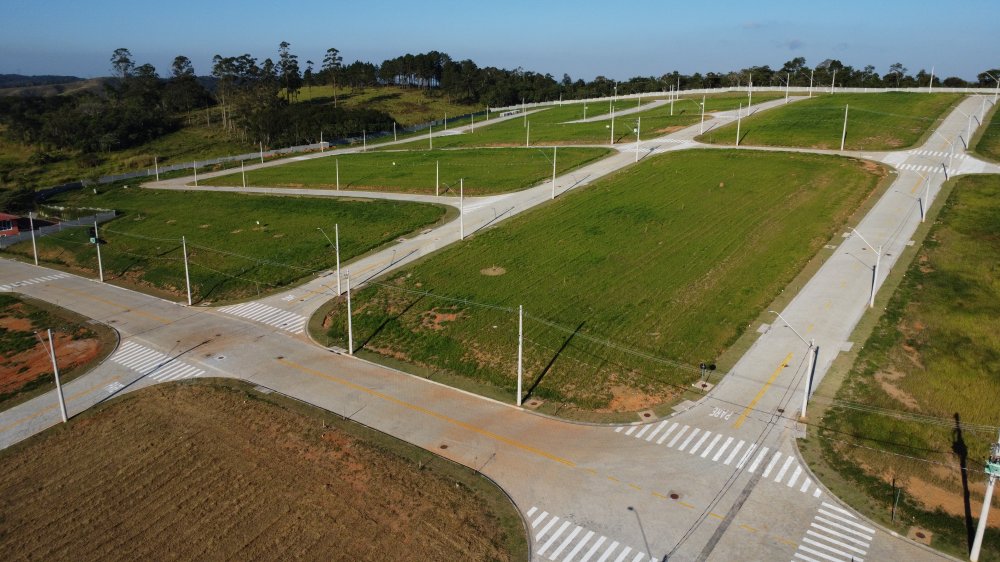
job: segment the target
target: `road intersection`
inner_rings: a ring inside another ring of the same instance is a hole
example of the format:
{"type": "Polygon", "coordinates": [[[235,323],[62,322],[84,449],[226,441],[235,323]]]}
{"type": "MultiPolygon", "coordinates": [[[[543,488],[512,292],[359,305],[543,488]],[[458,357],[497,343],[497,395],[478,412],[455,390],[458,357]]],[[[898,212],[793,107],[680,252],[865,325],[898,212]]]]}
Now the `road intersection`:
{"type": "MultiPolygon", "coordinates": [[[[307,318],[336,292],[336,277],[324,273],[293,289],[251,302],[222,308],[188,307],[114,286],[4,259],[0,283],[27,295],[52,302],[114,327],[122,340],[108,361],[65,386],[70,415],[123,392],[162,382],[209,376],[235,377],[325,408],[471,467],[494,479],[511,497],[524,517],[534,560],[639,561],[669,557],[673,560],[933,560],[949,558],[876,526],[833,497],[798,457],[794,441],[803,431],[798,421],[808,349],[791,328],[816,342],[820,350],[815,376],[820,381],[837,353],[850,348],[849,336],[867,307],[872,280],[873,252],[856,236],[845,236],[840,244],[824,251],[825,263],[781,313],[786,320],[761,327],[761,336],[713,391],[669,417],[616,426],[577,424],[553,419],[315,346],[302,329],[307,318]]],[[[879,285],[921,221],[915,200],[928,191],[934,199],[948,173],[1000,173],[1000,168],[965,155],[952,157],[950,144],[967,126],[960,113],[980,104],[971,96],[962,101],[924,145],[905,152],[866,153],[827,151],[887,163],[900,171],[896,181],[855,228],[867,240],[883,248],[879,285]]],[[[460,237],[455,220],[350,263],[352,278],[362,283],[454,242],[460,237]]],[[[466,233],[488,227],[551,199],[553,187],[550,182],[512,194],[465,199],[466,233]]],[[[60,421],[54,397],[48,394],[0,413],[0,447],[6,447],[60,421]]],[[[635,146],[617,146],[619,153],[555,179],[557,196],[633,163],[635,146]]],[[[640,145],[644,155],[696,147],[697,125],[640,145]]],[[[391,194],[302,190],[310,195],[391,198],[391,194]]],[[[454,197],[404,196],[408,199],[455,205],[454,197]]],[[[174,179],[155,188],[190,189],[174,179]]],[[[210,188],[237,191],[266,191],[271,188],[210,188]]],[[[721,112],[716,123],[735,116],[735,112],[721,112]]],[[[784,104],[779,100],[760,105],[760,110],[784,104]]]]}

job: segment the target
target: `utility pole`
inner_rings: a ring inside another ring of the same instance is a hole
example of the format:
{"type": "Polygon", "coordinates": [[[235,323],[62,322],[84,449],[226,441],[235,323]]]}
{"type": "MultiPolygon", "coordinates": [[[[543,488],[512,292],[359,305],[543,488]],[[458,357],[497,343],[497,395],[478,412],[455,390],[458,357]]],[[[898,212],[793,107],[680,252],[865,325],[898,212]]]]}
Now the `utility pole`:
{"type": "Polygon", "coordinates": [[[393,129],[394,141],[398,141],[396,127],[396,123],[394,120],[393,125],[393,129]]]}
{"type": "Polygon", "coordinates": [[[191,287],[189,273],[188,256],[186,250],[186,237],[182,236],[182,246],[184,262],[184,267],[187,291],[187,296],[188,306],[192,305],[191,287]]]}
{"type": "Polygon", "coordinates": [[[435,196],[439,196],[439,160],[436,160],[436,169],[435,190],[435,196]]]}
{"type": "Polygon", "coordinates": [[[530,121],[526,121],[526,142],[525,146],[530,148],[530,121]]]}
{"type": "Polygon", "coordinates": [[[67,423],[68,419],[64,398],[61,386],[58,367],[55,352],[51,328],[47,330],[48,335],[50,356],[53,368],[56,387],[59,406],[63,423],[67,423]]]}
{"type": "Polygon", "coordinates": [[[432,134],[433,126],[429,124],[429,131],[428,135],[429,149],[432,150],[433,148],[432,134]]]}
{"type": "Polygon", "coordinates": [[[464,178],[460,178],[460,240],[464,240],[464,178]]]}
{"type": "Polygon", "coordinates": [[[156,181],[159,181],[158,160],[158,158],[154,156],[154,165],[156,181]]]}
{"type": "Polygon", "coordinates": [[[194,178],[194,184],[197,188],[198,184],[197,169],[197,165],[196,161],[193,162],[194,178]]]}
{"type": "Polygon", "coordinates": [[[517,406],[522,406],[522,389],[523,367],[523,305],[519,305],[518,332],[518,344],[517,367],[517,391],[516,402],[517,406]]]}
{"type": "Polygon", "coordinates": [[[610,132],[611,134],[611,143],[613,146],[614,142],[614,106],[612,105],[610,114],[611,114],[610,132]]]}
{"type": "Polygon", "coordinates": [[[810,76],[810,80],[808,93],[808,97],[811,98],[812,96],[813,81],[814,75],[814,69],[811,69],[810,76]]]}
{"type": "Polygon", "coordinates": [[[637,118],[636,132],[636,136],[635,163],[637,163],[639,158],[640,144],[641,117],[637,118]]]}
{"type": "Polygon", "coordinates": [[[243,188],[245,189],[247,187],[246,184],[245,169],[243,160],[241,160],[241,171],[243,188]]]}
{"type": "Polygon", "coordinates": [[[100,282],[104,282],[103,272],[103,268],[100,249],[100,240],[97,221],[95,219],[94,226],[94,241],[96,249],[99,269],[99,278],[100,282]]]}
{"type": "Polygon", "coordinates": [[[264,162],[263,150],[262,146],[262,142],[259,143],[260,155],[260,161],[262,165],[264,162]]]}
{"type": "Polygon", "coordinates": [[[336,181],[336,190],[340,191],[339,172],[339,158],[338,158],[336,159],[335,159],[336,181]]]}
{"type": "Polygon", "coordinates": [[[991,448],[991,454],[986,464],[985,471],[988,476],[987,487],[985,492],[983,505],[970,555],[970,562],[977,562],[982,545],[988,516],[990,510],[995,482],[1000,473],[1000,436],[998,436],[998,442],[993,444],[991,448]]]}
{"type": "Polygon", "coordinates": [[[348,269],[346,273],[347,305],[348,342],[348,354],[353,356],[353,340],[352,317],[351,294],[350,274],[348,269]]]}

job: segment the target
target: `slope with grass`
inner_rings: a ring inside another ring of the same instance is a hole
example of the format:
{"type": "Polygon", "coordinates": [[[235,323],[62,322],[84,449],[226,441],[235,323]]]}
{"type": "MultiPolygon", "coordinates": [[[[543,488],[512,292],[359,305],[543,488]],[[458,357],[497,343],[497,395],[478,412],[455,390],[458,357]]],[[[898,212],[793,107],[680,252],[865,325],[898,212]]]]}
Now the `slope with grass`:
{"type": "MultiPolygon", "coordinates": [[[[845,107],[849,107],[845,150],[893,150],[914,146],[928,134],[934,124],[945,112],[963,97],[959,94],[933,94],[888,92],[871,94],[839,94],[819,96],[744,119],[740,125],[741,145],[780,146],[828,149],[839,149],[843,130],[845,107]]],[[[712,130],[696,139],[705,143],[735,145],[737,123],[732,123],[712,130]]]]}
{"type": "Polygon", "coordinates": [[[53,560],[100,561],[169,559],[192,560],[304,559],[313,560],[525,560],[528,545],[519,513],[499,488],[471,470],[318,409],[274,394],[264,395],[245,384],[216,380],[194,384],[176,383],[143,389],[92,409],[0,453],[0,548],[6,560],[53,560]]]}
{"type": "MultiPolygon", "coordinates": [[[[332,236],[335,223],[340,225],[341,260],[346,261],[441,219],[446,211],[440,206],[388,201],[340,200],[217,193],[124,189],[116,186],[96,194],[77,192],[64,197],[60,202],[73,206],[117,209],[121,217],[101,227],[101,252],[106,280],[133,284],[179,296],[185,291],[181,236],[186,236],[194,300],[229,300],[259,295],[333,266],[334,254],[320,228],[332,236]]],[[[86,229],[72,229],[38,239],[39,259],[75,270],[97,272],[96,249],[89,241],[86,229]]],[[[32,255],[30,242],[12,246],[8,251],[26,257],[32,255]]]]}
{"type": "MultiPolygon", "coordinates": [[[[515,382],[516,307],[526,306],[526,390],[532,396],[585,409],[633,411],[672,399],[698,374],[697,362],[717,357],[747,327],[747,322],[771,301],[879,183],[881,177],[856,160],[801,154],[693,150],[658,156],[477,236],[361,290],[354,298],[355,347],[413,365],[423,374],[454,377],[457,384],[509,396],[515,382]]],[[[327,315],[325,341],[345,346],[345,306],[337,301],[327,315]]]]}
{"type": "MultiPolygon", "coordinates": [[[[465,194],[471,196],[508,192],[530,187],[552,176],[553,151],[541,149],[505,148],[488,149],[356,153],[333,157],[314,159],[246,172],[247,185],[289,187],[336,188],[338,175],[340,189],[435,194],[436,181],[441,194],[458,194],[459,178],[464,178],[465,194]]],[[[568,147],[556,153],[557,174],[565,173],[609,154],[609,149],[568,147]]],[[[243,178],[240,173],[206,180],[212,185],[241,186],[243,178]]]]}
{"type": "Polygon", "coordinates": [[[986,125],[982,129],[973,145],[976,154],[988,160],[995,162],[1000,162],[1000,111],[994,106],[989,113],[989,117],[986,121],[986,125]]]}
{"type": "MultiPolygon", "coordinates": [[[[918,525],[933,532],[936,546],[964,556],[968,545],[966,513],[979,514],[984,486],[983,464],[1000,423],[995,397],[1000,395],[1000,342],[997,337],[996,319],[1000,313],[1000,289],[995,264],[1000,263],[1000,202],[1000,176],[965,176],[957,180],[947,202],[873,332],[865,344],[832,407],[828,408],[818,432],[822,461],[837,471],[850,488],[864,492],[870,504],[882,507],[893,482],[902,490],[898,516],[905,526],[918,525]]],[[[983,551],[986,560],[1000,560],[1000,532],[990,530],[983,551]]],[[[874,516],[889,524],[888,510],[878,509],[874,516]]]]}
{"type": "MultiPolygon", "coordinates": [[[[336,89],[337,105],[349,108],[361,108],[378,110],[390,114],[396,122],[403,126],[415,125],[443,119],[447,115],[452,117],[486,110],[485,105],[461,104],[435,92],[416,88],[406,88],[394,86],[381,86],[379,87],[357,88],[340,87],[336,89]]],[[[328,84],[301,88],[295,101],[302,102],[334,103],[334,88],[328,84]]]]}

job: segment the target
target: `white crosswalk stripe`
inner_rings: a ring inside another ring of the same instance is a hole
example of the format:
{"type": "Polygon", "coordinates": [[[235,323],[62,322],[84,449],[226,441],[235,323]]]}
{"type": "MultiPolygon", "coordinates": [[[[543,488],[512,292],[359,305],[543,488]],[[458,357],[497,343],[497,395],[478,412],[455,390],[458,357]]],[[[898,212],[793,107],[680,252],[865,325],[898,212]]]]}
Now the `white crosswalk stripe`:
{"type": "Polygon", "coordinates": [[[948,151],[942,151],[922,150],[917,149],[913,150],[909,150],[908,153],[920,156],[945,158],[946,157],[953,157],[957,159],[963,159],[967,157],[966,154],[959,152],[952,153],[948,151]]]}
{"type": "Polygon", "coordinates": [[[0,285],[0,291],[11,291],[17,287],[53,281],[64,278],[70,277],[70,275],[66,273],[57,273],[48,275],[29,279],[6,284],[0,285]]]}
{"type": "Polygon", "coordinates": [[[173,359],[165,354],[130,341],[125,341],[111,357],[111,361],[140,373],[159,382],[164,382],[204,376],[205,371],[181,361],[173,359]]]}
{"type": "Polygon", "coordinates": [[[263,323],[296,334],[304,334],[307,317],[257,302],[248,302],[219,308],[218,311],[263,323]]]}
{"type": "Polygon", "coordinates": [[[568,519],[554,515],[533,505],[526,513],[533,535],[534,542],[539,545],[534,555],[534,560],[541,561],[546,560],[566,562],[610,562],[652,562],[659,559],[651,554],[611,539],[568,519]]]}
{"type": "Polygon", "coordinates": [[[795,457],[730,436],[666,420],[644,424],[624,425],[613,428],[615,432],[647,443],[659,445],[725,466],[731,466],[738,470],[746,469],[750,473],[761,471],[761,477],[783,485],[789,489],[818,498],[822,497],[822,491],[795,457]]]}
{"type": "Polygon", "coordinates": [[[803,560],[807,562],[864,562],[876,530],[863,524],[849,511],[827,502],[822,502],[793,555],[793,560],[803,560]]]}

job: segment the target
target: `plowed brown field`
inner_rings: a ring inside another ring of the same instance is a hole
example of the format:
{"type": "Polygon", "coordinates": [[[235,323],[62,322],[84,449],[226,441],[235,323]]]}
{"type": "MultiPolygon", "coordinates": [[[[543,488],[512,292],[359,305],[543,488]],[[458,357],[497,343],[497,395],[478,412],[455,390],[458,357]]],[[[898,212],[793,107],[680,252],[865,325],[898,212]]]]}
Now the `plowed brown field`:
{"type": "Polygon", "coordinates": [[[457,468],[419,453],[408,457],[398,454],[399,444],[372,444],[346,431],[345,422],[281,398],[262,395],[239,383],[205,381],[193,384],[162,385],[134,392],[0,453],[0,559],[7,560],[457,560],[507,560],[521,555],[514,509],[497,489],[487,490],[482,479],[470,474],[455,477],[457,468]]]}

